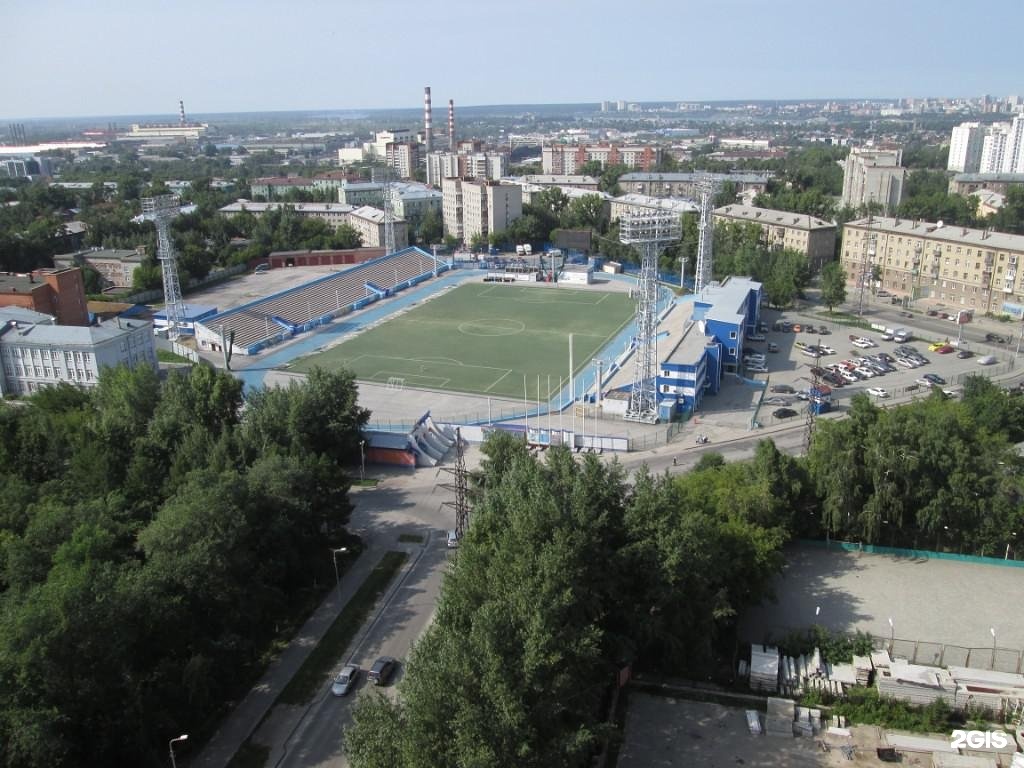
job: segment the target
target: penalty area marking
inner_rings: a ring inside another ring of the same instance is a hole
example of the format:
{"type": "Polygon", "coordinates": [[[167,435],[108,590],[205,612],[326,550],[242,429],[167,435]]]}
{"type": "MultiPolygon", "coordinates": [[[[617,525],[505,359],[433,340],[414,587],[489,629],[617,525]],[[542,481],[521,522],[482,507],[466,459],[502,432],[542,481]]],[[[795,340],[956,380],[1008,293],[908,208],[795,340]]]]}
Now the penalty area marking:
{"type": "Polygon", "coordinates": [[[459,323],[458,330],[465,335],[481,337],[496,337],[516,335],[525,331],[527,326],[521,321],[509,318],[483,318],[475,320],[459,323]]]}

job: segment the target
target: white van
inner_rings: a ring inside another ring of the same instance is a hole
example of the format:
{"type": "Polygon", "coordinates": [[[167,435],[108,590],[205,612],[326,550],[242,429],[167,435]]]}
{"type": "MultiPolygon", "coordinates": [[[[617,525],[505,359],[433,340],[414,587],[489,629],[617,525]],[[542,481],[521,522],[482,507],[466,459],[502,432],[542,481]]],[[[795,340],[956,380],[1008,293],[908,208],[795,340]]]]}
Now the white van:
{"type": "Polygon", "coordinates": [[[458,538],[456,530],[449,530],[447,533],[447,548],[454,549],[458,547],[458,538]]]}

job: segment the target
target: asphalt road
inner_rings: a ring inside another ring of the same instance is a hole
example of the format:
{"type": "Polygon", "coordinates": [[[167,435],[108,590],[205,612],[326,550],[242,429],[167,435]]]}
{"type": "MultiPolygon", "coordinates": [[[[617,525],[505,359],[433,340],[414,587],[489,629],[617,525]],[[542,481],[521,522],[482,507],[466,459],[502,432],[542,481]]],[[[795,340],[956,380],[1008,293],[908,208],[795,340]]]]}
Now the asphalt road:
{"type": "Polygon", "coordinates": [[[449,498],[449,492],[435,487],[435,483],[447,481],[430,470],[419,470],[412,474],[388,476],[377,490],[359,492],[351,526],[373,545],[384,543],[393,549],[408,547],[397,542],[401,533],[416,533],[425,536],[425,546],[413,546],[413,562],[356,642],[352,654],[345,660],[358,664],[362,671],[357,685],[347,697],[339,698],[331,695],[329,681],[290,734],[285,734],[274,750],[268,765],[286,768],[297,766],[327,766],[338,768],[349,765],[343,754],[344,731],[350,725],[353,706],[359,698],[379,689],[392,696],[404,673],[401,665],[388,687],[378,688],[367,684],[365,674],[379,655],[390,655],[404,662],[415,640],[421,636],[432,619],[449,556],[444,532],[454,526],[453,513],[440,503],[449,498]]]}

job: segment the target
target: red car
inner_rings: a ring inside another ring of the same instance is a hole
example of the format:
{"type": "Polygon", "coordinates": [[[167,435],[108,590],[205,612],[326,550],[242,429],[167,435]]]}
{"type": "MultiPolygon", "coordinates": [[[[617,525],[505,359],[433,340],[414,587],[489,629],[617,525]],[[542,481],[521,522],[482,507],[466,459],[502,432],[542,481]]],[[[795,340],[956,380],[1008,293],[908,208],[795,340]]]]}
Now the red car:
{"type": "Polygon", "coordinates": [[[954,352],[954,347],[949,345],[945,345],[936,349],[935,352],[938,354],[949,354],[954,352]]]}

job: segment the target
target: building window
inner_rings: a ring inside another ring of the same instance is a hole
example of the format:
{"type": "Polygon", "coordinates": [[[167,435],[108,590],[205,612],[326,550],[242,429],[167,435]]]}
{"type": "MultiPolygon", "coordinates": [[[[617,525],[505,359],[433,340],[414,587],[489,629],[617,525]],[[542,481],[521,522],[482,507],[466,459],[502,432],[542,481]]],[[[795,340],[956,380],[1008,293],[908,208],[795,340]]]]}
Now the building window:
{"type": "Polygon", "coordinates": [[[737,332],[734,331],[730,332],[729,337],[730,339],[735,340],[737,337],[737,332]]]}

